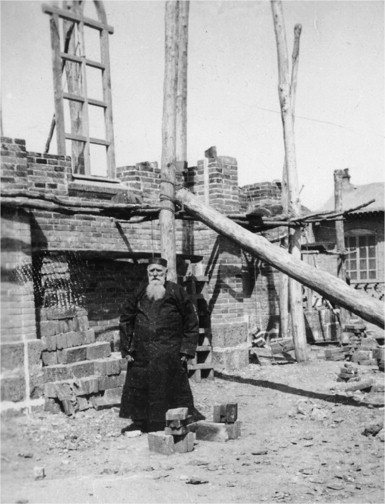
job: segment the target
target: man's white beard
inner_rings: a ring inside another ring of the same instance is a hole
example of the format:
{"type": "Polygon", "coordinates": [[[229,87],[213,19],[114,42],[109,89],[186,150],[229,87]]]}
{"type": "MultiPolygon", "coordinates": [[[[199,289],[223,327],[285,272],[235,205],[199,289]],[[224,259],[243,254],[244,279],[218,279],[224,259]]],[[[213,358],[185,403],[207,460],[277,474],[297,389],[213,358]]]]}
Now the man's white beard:
{"type": "Polygon", "coordinates": [[[147,287],[146,290],[147,297],[151,300],[159,300],[163,298],[165,294],[166,290],[163,284],[161,284],[157,282],[154,283],[150,282],[147,287]]]}

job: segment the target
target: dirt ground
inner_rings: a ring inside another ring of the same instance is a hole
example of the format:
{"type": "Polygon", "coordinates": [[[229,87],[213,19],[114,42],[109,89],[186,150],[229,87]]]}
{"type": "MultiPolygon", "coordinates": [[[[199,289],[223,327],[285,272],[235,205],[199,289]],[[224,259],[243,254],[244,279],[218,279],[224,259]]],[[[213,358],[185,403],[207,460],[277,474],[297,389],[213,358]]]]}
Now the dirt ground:
{"type": "MultiPolygon", "coordinates": [[[[101,411],[87,410],[69,418],[63,414],[36,413],[29,417],[6,418],[2,420],[1,473],[1,503],[36,503],[252,503],[269,502],[313,503],[317,502],[340,503],[384,503],[384,431],[374,436],[363,436],[364,427],[383,420],[384,409],[360,402],[359,397],[349,398],[343,389],[346,385],[336,381],[342,362],[314,360],[307,363],[266,366],[253,365],[232,375],[217,374],[214,380],[191,383],[197,408],[208,420],[212,420],[213,405],[226,402],[238,402],[238,419],[243,422],[241,439],[224,442],[197,441],[191,453],[166,456],[148,451],[147,435],[129,437],[120,430],[130,422],[119,419],[117,408],[101,411]]],[[[385,374],[360,366],[360,375],[373,374],[379,382],[385,374]]]]}

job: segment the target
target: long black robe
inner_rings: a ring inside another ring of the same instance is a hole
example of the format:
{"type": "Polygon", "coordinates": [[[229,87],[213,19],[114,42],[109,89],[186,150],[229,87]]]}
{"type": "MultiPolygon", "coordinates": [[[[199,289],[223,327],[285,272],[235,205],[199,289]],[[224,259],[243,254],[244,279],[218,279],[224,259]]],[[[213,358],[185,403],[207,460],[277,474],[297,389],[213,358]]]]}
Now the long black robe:
{"type": "Polygon", "coordinates": [[[138,421],[145,422],[149,431],[165,429],[165,412],[170,408],[187,407],[192,415],[194,409],[193,398],[188,379],[187,366],[181,362],[181,353],[194,357],[198,340],[199,325],[194,306],[183,288],[177,284],[167,281],[165,285],[166,293],[162,300],[150,301],[146,295],[146,284],[141,286],[127,301],[120,319],[120,339],[122,356],[131,355],[135,360],[128,364],[127,373],[121,401],[120,416],[138,421]]]}

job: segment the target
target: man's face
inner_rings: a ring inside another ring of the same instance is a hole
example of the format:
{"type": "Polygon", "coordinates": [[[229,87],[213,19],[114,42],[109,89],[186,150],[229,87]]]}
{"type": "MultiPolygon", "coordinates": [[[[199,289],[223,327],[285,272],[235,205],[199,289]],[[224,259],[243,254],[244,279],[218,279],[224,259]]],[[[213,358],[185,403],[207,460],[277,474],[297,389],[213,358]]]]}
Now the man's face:
{"type": "Polygon", "coordinates": [[[156,285],[164,285],[166,278],[167,269],[164,267],[160,265],[157,264],[153,264],[148,266],[147,270],[149,282],[149,284],[156,285]]]}

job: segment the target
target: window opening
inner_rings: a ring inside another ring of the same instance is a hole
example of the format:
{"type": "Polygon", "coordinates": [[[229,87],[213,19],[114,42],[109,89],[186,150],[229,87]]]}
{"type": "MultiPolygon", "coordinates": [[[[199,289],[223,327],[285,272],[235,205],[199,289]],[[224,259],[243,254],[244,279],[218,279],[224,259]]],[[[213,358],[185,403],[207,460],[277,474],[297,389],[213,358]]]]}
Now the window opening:
{"type": "Polygon", "coordinates": [[[345,245],[347,252],[346,268],[349,276],[352,281],[367,280],[375,280],[377,276],[376,271],[376,240],[374,235],[366,234],[365,235],[349,236],[345,236],[345,245]]]}

